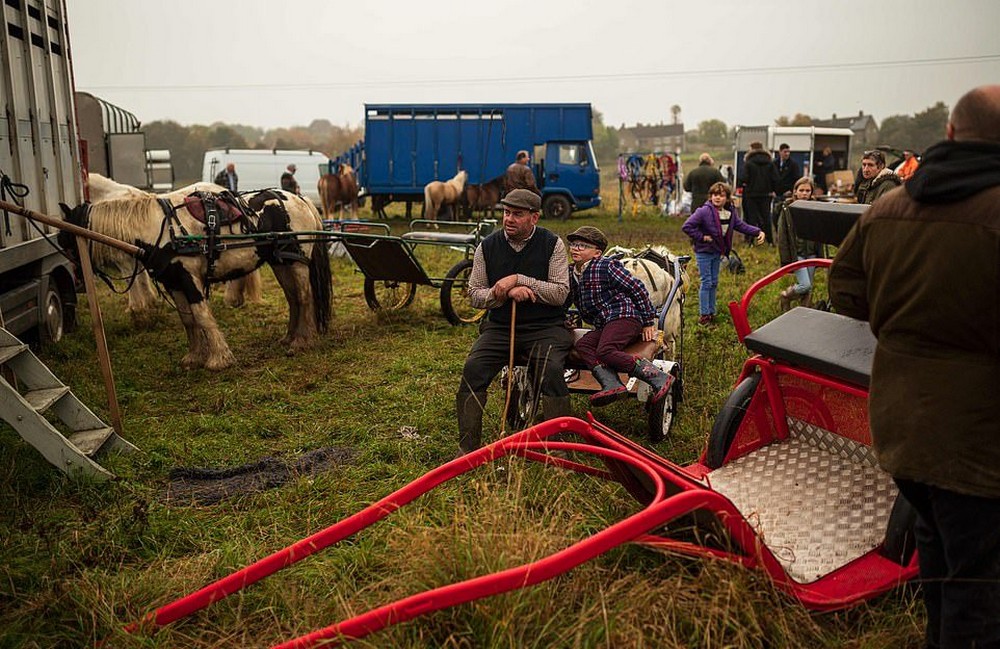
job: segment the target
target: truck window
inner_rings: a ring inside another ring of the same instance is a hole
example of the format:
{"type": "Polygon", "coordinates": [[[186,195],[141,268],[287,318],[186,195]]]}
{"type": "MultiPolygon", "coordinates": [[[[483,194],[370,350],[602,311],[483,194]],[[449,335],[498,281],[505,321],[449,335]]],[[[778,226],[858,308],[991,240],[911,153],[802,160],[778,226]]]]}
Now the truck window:
{"type": "Polygon", "coordinates": [[[586,166],[588,163],[588,157],[583,145],[579,144],[561,144],[559,147],[559,163],[562,165],[586,166]]]}

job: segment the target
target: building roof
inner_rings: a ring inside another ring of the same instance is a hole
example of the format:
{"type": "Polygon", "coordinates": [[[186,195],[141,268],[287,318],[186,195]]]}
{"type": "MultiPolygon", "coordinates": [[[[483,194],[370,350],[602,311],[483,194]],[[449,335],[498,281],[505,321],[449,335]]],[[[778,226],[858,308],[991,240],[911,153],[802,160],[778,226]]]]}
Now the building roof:
{"type": "Polygon", "coordinates": [[[846,117],[837,117],[836,113],[833,114],[832,118],[823,120],[814,120],[813,125],[818,126],[848,128],[856,132],[864,131],[871,125],[877,128],[877,124],[873,116],[864,114],[861,110],[858,115],[846,117]]]}

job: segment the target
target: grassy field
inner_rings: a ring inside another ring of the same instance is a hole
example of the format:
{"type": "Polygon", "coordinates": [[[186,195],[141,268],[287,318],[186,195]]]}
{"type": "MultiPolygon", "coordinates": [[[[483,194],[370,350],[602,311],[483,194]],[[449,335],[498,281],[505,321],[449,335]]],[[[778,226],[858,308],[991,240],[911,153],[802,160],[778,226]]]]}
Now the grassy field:
{"type": "MultiPolygon", "coordinates": [[[[512,461],[501,471],[484,469],[449,484],[364,533],[318,554],[194,616],[146,637],[122,634],[122,624],[343,518],[454,456],[457,444],[453,398],[474,328],[451,328],[440,313],[437,291],[422,286],[412,307],[399,313],[374,314],[365,307],[361,279],[348,259],[334,259],[334,323],[316,348],[291,358],[278,345],[288,308],[268,271],[265,302],[235,310],[224,307],[218,290],[211,299],[239,366],[219,373],[179,369],[186,345],[177,317],[164,306],[150,323],[135,324],[123,313],[123,298],[102,289],[101,299],[127,438],[142,452],[105,459],[120,480],[103,484],[69,481],[6,428],[0,434],[0,647],[82,647],[106,638],[108,647],[266,647],[416,591],[523,563],[564,547],[637,508],[616,485],[512,461]],[[326,472],[298,477],[277,488],[203,507],[169,497],[169,470],[179,467],[232,467],[272,455],[291,459],[323,446],[344,449],[349,459],[326,472]]],[[[923,621],[915,591],[904,588],[847,612],[812,615],[772,587],[764,576],[717,562],[696,561],[625,546],[544,585],[448,610],[375,634],[357,647],[919,647],[923,621]]],[[[687,301],[684,361],[686,396],[672,437],[655,446],[658,453],[681,463],[695,459],[747,353],[737,342],[725,308],[715,328],[697,328],[696,284],[687,301]]],[[[630,246],[661,242],[682,253],[690,250],[679,223],[646,208],[620,222],[611,210],[592,210],[562,223],[543,223],[562,235],[584,223],[604,228],[613,243],[630,246]]],[[[81,308],[81,328],[41,357],[87,404],[107,415],[88,314],[81,308]]],[[[749,272],[721,277],[720,303],[725,304],[778,264],[774,248],[740,249],[749,272]]],[[[600,419],[622,433],[643,440],[646,414],[632,401],[602,410],[600,419]]],[[[496,438],[502,395],[494,385],[486,413],[486,439],[496,438]]],[[[458,257],[439,251],[424,261],[439,277],[458,257]]],[[[761,298],[758,322],[776,314],[777,288],[761,298]]],[[[588,407],[585,397],[574,397],[574,410],[582,416],[588,407]]]]}

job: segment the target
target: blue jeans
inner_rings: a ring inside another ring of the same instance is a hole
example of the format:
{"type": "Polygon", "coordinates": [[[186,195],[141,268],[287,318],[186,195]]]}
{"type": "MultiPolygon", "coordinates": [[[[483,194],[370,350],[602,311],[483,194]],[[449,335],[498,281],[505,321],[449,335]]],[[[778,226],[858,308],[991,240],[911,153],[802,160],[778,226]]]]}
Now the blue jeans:
{"type": "MultiPolygon", "coordinates": [[[[803,295],[807,294],[812,290],[813,280],[816,268],[814,265],[806,268],[799,268],[793,272],[796,282],[792,287],[793,292],[799,295],[803,295]]],[[[797,260],[814,259],[814,255],[804,257],[798,255],[797,260]]]]}
{"type": "Polygon", "coordinates": [[[721,257],[720,253],[708,253],[696,252],[695,255],[700,277],[699,300],[699,315],[714,315],[715,311],[716,297],[719,276],[721,257]]]}

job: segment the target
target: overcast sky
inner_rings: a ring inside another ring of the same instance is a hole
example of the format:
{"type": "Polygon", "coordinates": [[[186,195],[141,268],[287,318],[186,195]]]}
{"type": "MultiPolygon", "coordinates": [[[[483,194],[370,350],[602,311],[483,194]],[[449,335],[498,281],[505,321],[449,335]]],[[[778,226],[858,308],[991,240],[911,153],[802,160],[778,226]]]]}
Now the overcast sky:
{"type": "Polygon", "coordinates": [[[891,114],[910,114],[942,101],[951,106],[967,89],[986,83],[1000,83],[1000,3],[996,0],[801,0],[567,1],[334,0],[67,0],[77,89],[92,93],[134,113],[143,122],[169,118],[184,124],[224,122],[266,127],[305,125],[319,117],[341,125],[362,123],[365,102],[590,102],[610,125],[670,122],[670,106],[678,104],[687,129],[706,119],[719,118],[729,125],[772,123],[776,117],[800,112],[819,117],[854,114],[863,109],[880,121],[891,114]]]}

